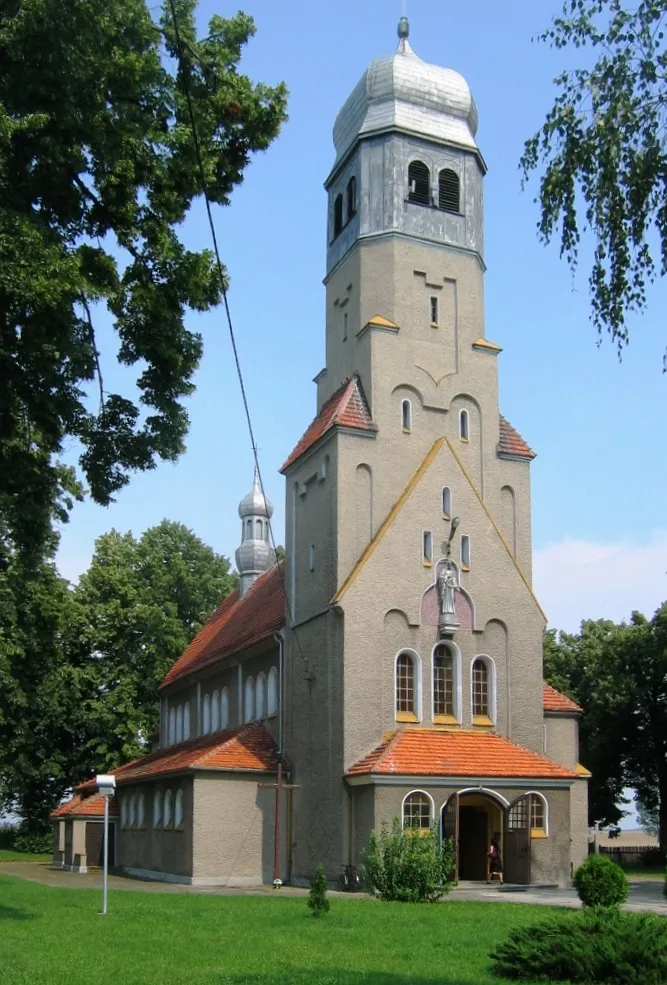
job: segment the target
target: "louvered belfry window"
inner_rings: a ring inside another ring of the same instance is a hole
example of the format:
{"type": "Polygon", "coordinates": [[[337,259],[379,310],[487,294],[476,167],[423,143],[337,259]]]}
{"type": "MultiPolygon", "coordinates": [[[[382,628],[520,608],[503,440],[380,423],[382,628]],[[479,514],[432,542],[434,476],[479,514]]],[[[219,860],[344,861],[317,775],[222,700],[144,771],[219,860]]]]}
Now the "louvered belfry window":
{"type": "Polygon", "coordinates": [[[413,161],[409,166],[408,172],[409,190],[409,201],[426,205],[430,205],[430,176],[428,167],[422,161],[413,161]]]}
{"type": "Polygon", "coordinates": [[[454,213],[460,213],[460,180],[458,174],[454,171],[450,169],[442,169],[439,174],[438,202],[440,209],[454,213]]]}

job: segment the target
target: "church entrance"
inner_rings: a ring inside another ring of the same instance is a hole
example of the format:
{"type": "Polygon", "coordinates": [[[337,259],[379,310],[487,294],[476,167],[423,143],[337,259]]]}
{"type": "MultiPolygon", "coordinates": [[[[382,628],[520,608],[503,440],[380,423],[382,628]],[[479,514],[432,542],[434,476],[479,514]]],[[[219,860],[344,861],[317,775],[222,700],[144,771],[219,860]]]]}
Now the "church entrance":
{"type": "Polygon", "coordinates": [[[442,808],[441,819],[442,838],[452,838],[456,846],[456,856],[454,872],[455,881],[485,881],[487,877],[487,857],[491,840],[496,834],[501,846],[501,856],[504,862],[505,806],[491,794],[478,790],[470,790],[453,794],[442,808]]]}

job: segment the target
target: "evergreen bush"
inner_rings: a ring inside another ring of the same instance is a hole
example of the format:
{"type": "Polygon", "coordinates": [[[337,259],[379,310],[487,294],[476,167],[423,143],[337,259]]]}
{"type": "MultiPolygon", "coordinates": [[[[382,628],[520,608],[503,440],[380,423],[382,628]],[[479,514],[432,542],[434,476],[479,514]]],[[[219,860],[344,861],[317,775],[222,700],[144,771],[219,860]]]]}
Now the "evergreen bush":
{"type": "Polygon", "coordinates": [[[373,831],[370,836],[368,848],[362,852],[362,871],[365,882],[371,890],[382,899],[406,902],[435,902],[447,893],[450,887],[454,856],[451,840],[440,843],[437,825],[430,830],[402,828],[399,818],[395,818],[391,829],[384,823],[379,835],[373,831]]]}
{"type": "Polygon", "coordinates": [[[310,890],[307,904],[313,915],[317,917],[322,916],[330,910],[330,902],[327,896],[327,884],[326,875],[323,867],[320,863],[311,879],[310,884],[310,890]]]}
{"type": "Polygon", "coordinates": [[[24,853],[49,854],[53,851],[53,837],[49,834],[30,833],[19,829],[14,836],[12,847],[14,851],[24,853]]]}
{"type": "Polygon", "coordinates": [[[589,907],[607,907],[618,906],[626,900],[628,893],[628,885],[627,878],[622,868],[603,855],[593,854],[575,872],[573,882],[578,895],[584,906],[589,907]]]}
{"type": "Polygon", "coordinates": [[[505,978],[516,979],[570,981],[576,983],[599,983],[603,985],[663,985],[667,980],[667,920],[652,914],[625,913],[613,908],[600,908],[566,913],[543,923],[517,929],[490,955],[495,973],[505,978]]]}

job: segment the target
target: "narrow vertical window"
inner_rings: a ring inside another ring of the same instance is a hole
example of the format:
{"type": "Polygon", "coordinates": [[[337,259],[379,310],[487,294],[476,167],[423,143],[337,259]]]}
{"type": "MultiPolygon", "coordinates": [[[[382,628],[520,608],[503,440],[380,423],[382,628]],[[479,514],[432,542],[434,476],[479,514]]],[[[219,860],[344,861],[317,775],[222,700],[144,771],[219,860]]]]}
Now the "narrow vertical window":
{"type": "Polygon", "coordinates": [[[343,341],[347,340],[348,334],[348,315],[346,311],[343,315],[343,341]]]}
{"type": "Polygon", "coordinates": [[[136,798],[134,795],[130,798],[129,809],[129,820],[128,822],[130,827],[134,827],[136,823],[136,798]]]}
{"type": "Polygon", "coordinates": [[[211,700],[211,732],[217,732],[220,727],[220,711],[219,692],[214,689],[211,700]]]}
{"type": "Polygon", "coordinates": [[[423,564],[426,566],[431,566],[433,561],[433,540],[431,531],[423,531],[423,564]]]}
{"type": "Polygon", "coordinates": [[[459,419],[460,440],[469,441],[469,414],[467,410],[464,409],[460,411],[459,419]]]}
{"type": "Polygon", "coordinates": [[[184,817],[184,797],[183,790],[179,789],[176,793],[174,811],[174,827],[179,828],[183,827],[184,817]]]}
{"type": "Polygon", "coordinates": [[[258,676],[256,686],[256,707],[255,716],[258,720],[262,720],[265,716],[266,712],[266,689],[265,676],[261,672],[258,676]]]}
{"type": "Polygon", "coordinates": [[[443,487],[442,492],[442,512],[444,518],[449,519],[452,514],[452,502],[451,491],[449,487],[443,487]]]}
{"type": "Polygon", "coordinates": [[[253,531],[252,520],[248,519],[246,523],[246,539],[252,539],[253,531]]]}
{"type": "Polygon", "coordinates": [[[267,711],[269,716],[277,715],[278,707],[278,674],[276,668],[272,667],[269,672],[268,681],[267,711]]]}
{"type": "Polygon", "coordinates": [[[454,171],[450,169],[444,169],[439,172],[438,193],[438,203],[440,209],[453,213],[460,213],[460,180],[458,174],[454,171]]]}
{"type": "Polygon", "coordinates": [[[145,821],[145,800],[144,793],[140,793],[138,796],[137,811],[137,825],[139,828],[143,828],[145,821]]]}
{"type": "Polygon", "coordinates": [[[157,829],[160,825],[162,820],[162,796],[160,790],[154,792],[153,807],[153,827],[157,829]]]}
{"type": "Polygon", "coordinates": [[[172,814],[173,796],[171,790],[167,790],[164,797],[163,827],[167,827],[170,826],[172,822],[172,814]]]}
{"type": "Polygon", "coordinates": [[[263,523],[261,519],[257,519],[255,525],[255,539],[259,540],[263,540],[263,523]]]}
{"type": "Polygon", "coordinates": [[[336,198],[334,204],[334,239],[339,235],[343,227],[343,198],[340,193],[336,198]]]}
{"type": "Polygon", "coordinates": [[[170,745],[175,743],[176,739],[176,710],[173,706],[169,711],[168,718],[168,744],[170,745]]]}
{"type": "Polygon", "coordinates": [[[532,794],[531,799],[531,817],[530,821],[531,833],[531,837],[535,837],[546,836],[547,832],[546,827],[546,819],[545,802],[539,794],[532,794]]]}
{"type": "Polygon", "coordinates": [[[436,649],[433,656],[433,710],[434,716],[454,716],[454,671],[452,653],[446,645],[439,645],[436,649]]]}
{"type": "Polygon", "coordinates": [[[309,550],[309,569],[311,572],[314,571],[315,565],[315,556],[316,552],[315,545],[311,543],[309,550]]]}
{"type": "Polygon", "coordinates": [[[403,399],[401,406],[401,412],[402,428],[404,432],[409,433],[412,427],[412,417],[411,404],[409,400],[403,399]]]}
{"type": "Polygon", "coordinates": [[[428,167],[422,161],[414,161],[409,165],[408,174],[408,181],[409,185],[408,196],[409,201],[426,205],[430,205],[430,175],[428,167]]]}
{"type": "Polygon", "coordinates": [[[461,566],[466,569],[470,568],[471,553],[470,544],[470,537],[466,535],[462,535],[461,540],[461,566]]]}
{"type": "Polygon", "coordinates": [[[244,723],[248,723],[253,720],[255,709],[255,697],[254,682],[252,677],[246,678],[245,691],[244,723]]]}
{"type": "Polygon", "coordinates": [[[347,216],[348,222],[356,213],[357,209],[356,178],[354,175],[349,180],[347,186],[347,216]]]}
{"type": "Polygon", "coordinates": [[[435,296],[430,296],[430,320],[432,326],[437,326],[439,321],[438,302],[438,298],[435,296]]]}
{"type": "Polygon", "coordinates": [[[205,694],[203,701],[203,720],[202,731],[205,735],[210,733],[211,727],[211,707],[210,694],[205,694]]]}
{"type": "Polygon", "coordinates": [[[407,653],[402,653],[397,657],[396,668],[396,711],[398,715],[405,714],[416,717],[415,684],[414,662],[412,656],[407,653]]]}
{"type": "Polygon", "coordinates": [[[183,717],[183,706],[179,704],[176,713],[176,727],[175,740],[177,744],[183,741],[184,718],[183,717]]]}
{"type": "Polygon", "coordinates": [[[222,689],[220,704],[220,719],[221,729],[226,729],[229,725],[229,692],[227,687],[222,689]]]}
{"type": "Polygon", "coordinates": [[[473,662],[472,675],[472,709],[473,719],[479,717],[489,718],[489,675],[486,663],[482,658],[478,658],[473,662]]]}
{"type": "Polygon", "coordinates": [[[184,707],[183,735],[184,740],[188,740],[190,737],[191,724],[190,717],[190,704],[191,703],[187,702],[184,707]]]}

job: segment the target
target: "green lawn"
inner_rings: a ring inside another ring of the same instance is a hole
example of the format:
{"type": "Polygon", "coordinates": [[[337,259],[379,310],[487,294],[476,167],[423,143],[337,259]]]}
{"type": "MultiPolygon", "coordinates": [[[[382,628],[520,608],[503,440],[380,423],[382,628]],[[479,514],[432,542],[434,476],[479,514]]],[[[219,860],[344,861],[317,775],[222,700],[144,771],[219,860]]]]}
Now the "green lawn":
{"type": "Polygon", "coordinates": [[[451,903],[415,906],[346,898],[332,900],[329,916],[317,920],[308,913],[305,900],[285,897],[230,897],[117,891],[111,894],[109,916],[99,916],[100,895],[87,890],[53,889],[12,877],[0,877],[0,972],[2,985],[169,985],[499,985],[489,971],[488,951],[513,927],[547,917],[551,911],[544,907],[491,903],[451,903]]]}
{"type": "Polygon", "coordinates": [[[17,851],[5,849],[0,849],[0,862],[49,862],[53,859],[51,854],[44,854],[17,852],[17,851]]]}
{"type": "Polygon", "coordinates": [[[662,867],[652,868],[647,867],[641,864],[621,867],[630,881],[637,877],[653,880],[665,880],[665,871],[662,867]]]}

